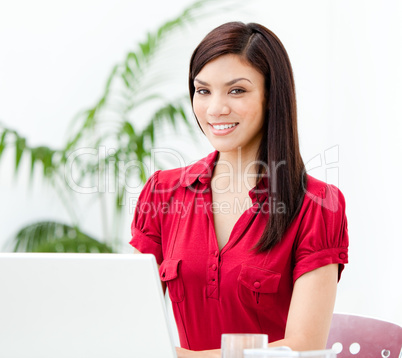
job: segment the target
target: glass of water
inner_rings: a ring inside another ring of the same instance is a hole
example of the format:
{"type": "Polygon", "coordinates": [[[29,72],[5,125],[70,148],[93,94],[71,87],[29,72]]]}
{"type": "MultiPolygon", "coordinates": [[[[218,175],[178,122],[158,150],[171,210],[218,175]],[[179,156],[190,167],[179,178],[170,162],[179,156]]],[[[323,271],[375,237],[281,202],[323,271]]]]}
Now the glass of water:
{"type": "Polygon", "coordinates": [[[249,348],[268,348],[268,335],[264,334],[222,334],[221,345],[221,358],[243,358],[243,350],[249,348]]]}

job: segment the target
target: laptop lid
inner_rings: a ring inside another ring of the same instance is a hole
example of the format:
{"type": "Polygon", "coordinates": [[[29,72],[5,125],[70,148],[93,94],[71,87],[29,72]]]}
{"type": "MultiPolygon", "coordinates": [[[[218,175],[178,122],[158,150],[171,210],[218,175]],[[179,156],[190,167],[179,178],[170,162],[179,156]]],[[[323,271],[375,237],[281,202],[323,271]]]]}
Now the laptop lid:
{"type": "Polygon", "coordinates": [[[101,254],[78,254],[0,253],[0,357],[15,358],[130,358],[138,357],[175,358],[176,354],[168,324],[165,304],[155,259],[153,255],[101,254]]]}

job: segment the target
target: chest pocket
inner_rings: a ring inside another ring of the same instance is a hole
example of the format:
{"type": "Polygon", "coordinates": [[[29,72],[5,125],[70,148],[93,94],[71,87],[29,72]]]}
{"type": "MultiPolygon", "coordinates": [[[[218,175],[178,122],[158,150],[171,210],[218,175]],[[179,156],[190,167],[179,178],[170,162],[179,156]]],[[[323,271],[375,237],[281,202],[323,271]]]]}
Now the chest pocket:
{"type": "Polygon", "coordinates": [[[165,259],[160,266],[159,270],[161,282],[162,281],[166,282],[168,289],[170,298],[172,302],[180,302],[184,300],[184,286],[180,270],[180,266],[181,260],[171,259],[165,259]]]}
{"type": "Polygon", "coordinates": [[[277,293],[281,277],[281,274],[279,273],[261,268],[243,264],[238,279],[238,295],[241,302],[246,306],[257,309],[270,309],[270,307],[274,307],[277,297],[276,293],[277,293]]]}

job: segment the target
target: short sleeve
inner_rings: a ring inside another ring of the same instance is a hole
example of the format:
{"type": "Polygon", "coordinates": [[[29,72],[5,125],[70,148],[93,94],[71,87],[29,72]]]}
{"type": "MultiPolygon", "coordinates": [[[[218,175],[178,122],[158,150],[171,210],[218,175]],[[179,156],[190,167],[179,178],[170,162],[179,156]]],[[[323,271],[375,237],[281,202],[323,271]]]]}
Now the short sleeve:
{"type": "Polygon", "coordinates": [[[158,264],[162,263],[163,259],[161,241],[161,230],[160,219],[158,213],[158,199],[155,188],[156,188],[158,177],[160,171],[157,171],[148,179],[138,199],[131,227],[132,238],[130,244],[142,253],[148,253],[154,255],[158,264]]]}
{"type": "Polygon", "coordinates": [[[303,216],[301,220],[297,235],[295,253],[295,265],[293,275],[293,282],[305,273],[326,265],[338,263],[339,269],[338,280],[339,280],[345,264],[348,263],[348,248],[349,242],[347,224],[347,220],[345,212],[345,200],[343,195],[339,189],[332,185],[326,185],[315,195],[307,191],[305,200],[306,204],[303,211],[303,216]]]}

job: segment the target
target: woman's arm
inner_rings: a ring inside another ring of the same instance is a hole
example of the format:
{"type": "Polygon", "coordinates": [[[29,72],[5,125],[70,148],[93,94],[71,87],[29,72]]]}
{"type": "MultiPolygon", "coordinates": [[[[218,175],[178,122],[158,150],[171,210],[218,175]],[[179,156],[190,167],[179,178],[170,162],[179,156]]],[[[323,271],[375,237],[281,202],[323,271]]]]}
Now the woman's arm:
{"type": "Polygon", "coordinates": [[[330,327],[335,301],[338,278],[338,264],[331,264],[306,273],[298,278],[295,283],[290,306],[284,339],[269,344],[270,347],[279,346],[287,346],[294,350],[312,350],[325,349],[330,327]]]}

